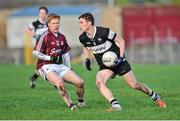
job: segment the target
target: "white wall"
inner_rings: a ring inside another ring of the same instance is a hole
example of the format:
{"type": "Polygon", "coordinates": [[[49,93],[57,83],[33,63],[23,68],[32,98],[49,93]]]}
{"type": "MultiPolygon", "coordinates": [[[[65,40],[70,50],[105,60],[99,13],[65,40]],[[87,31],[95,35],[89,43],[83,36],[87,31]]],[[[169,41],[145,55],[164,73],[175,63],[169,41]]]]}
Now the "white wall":
{"type": "MultiPolygon", "coordinates": [[[[7,44],[8,48],[23,48],[24,44],[24,33],[28,26],[32,21],[38,19],[34,17],[11,17],[13,18],[9,18],[7,22],[7,44]]],[[[80,43],[78,38],[80,33],[80,31],[78,25],[78,16],[61,16],[60,31],[61,33],[65,35],[69,45],[72,47],[75,47],[80,46],[80,43]]],[[[32,45],[33,47],[33,44],[32,45]]]]}
{"type": "Polygon", "coordinates": [[[28,25],[36,18],[30,17],[12,17],[8,19],[7,22],[7,44],[8,48],[22,48],[24,44],[24,32],[26,28],[27,30],[28,25]]]}
{"type": "Polygon", "coordinates": [[[81,45],[79,41],[79,36],[81,32],[80,33],[78,22],[78,16],[62,16],[61,19],[60,28],[60,32],[65,35],[69,45],[72,47],[76,47],[81,45]]]}
{"type": "MultiPolygon", "coordinates": [[[[36,17],[24,17],[20,16],[22,17],[10,17],[7,21],[7,44],[8,48],[23,48],[24,46],[24,33],[28,26],[33,21],[37,19],[36,17]]],[[[80,15],[63,15],[61,16],[60,27],[60,32],[65,35],[69,45],[72,47],[76,47],[81,46],[80,42],[79,41],[79,34],[81,33],[79,29],[78,16],[80,15]]],[[[101,14],[99,9],[97,12],[96,10],[94,14],[95,20],[95,24],[97,25],[101,25],[101,14]]],[[[33,42],[32,45],[33,46],[34,46],[33,42]]]]}

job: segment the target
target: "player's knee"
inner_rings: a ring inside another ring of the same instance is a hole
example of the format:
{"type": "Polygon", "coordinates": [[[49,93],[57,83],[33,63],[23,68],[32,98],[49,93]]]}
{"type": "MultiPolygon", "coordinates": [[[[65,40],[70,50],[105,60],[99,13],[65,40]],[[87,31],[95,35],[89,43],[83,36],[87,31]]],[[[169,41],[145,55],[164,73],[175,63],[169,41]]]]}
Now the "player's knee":
{"type": "Polygon", "coordinates": [[[55,86],[57,87],[61,90],[64,90],[65,88],[63,83],[59,83],[55,86]]]}
{"type": "Polygon", "coordinates": [[[63,98],[67,93],[67,92],[64,86],[62,84],[60,87],[60,93],[63,98]]]}
{"type": "Polygon", "coordinates": [[[96,83],[97,88],[103,87],[101,86],[103,85],[102,81],[97,80],[96,83]]]}
{"type": "Polygon", "coordinates": [[[140,88],[140,84],[137,82],[135,82],[131,84],[131,87],[136,90],[140,88]]]}
{"type": "Polygon", "coordinates": [[[84,87],[84,81],[83,80],[79,80],[77,86],[77,87],[82,88],[84,87]]]}

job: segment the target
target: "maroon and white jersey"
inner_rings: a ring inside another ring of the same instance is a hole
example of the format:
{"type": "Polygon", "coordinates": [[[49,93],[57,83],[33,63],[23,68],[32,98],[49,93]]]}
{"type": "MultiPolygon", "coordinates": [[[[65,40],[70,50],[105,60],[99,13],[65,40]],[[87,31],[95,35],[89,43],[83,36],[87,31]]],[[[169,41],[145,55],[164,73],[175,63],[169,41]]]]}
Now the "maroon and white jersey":
{"type": "Polygon", "coordinates": [[[67,41],[64,35],[60,33],[52,33],[49,29],[43,33],[40,37],[36,43],[33,53],[35,53],[37,57],[38,54],[40,58],[38,58],[37,66],[36,64],[37,69],[41,68],[41,66],[48,64],[56,64],[50,61],[50,57],[54,56],[58,56],[62,57],[63,54],[67,53],[70,49],[69,44],[68,46],[67,41]]]}

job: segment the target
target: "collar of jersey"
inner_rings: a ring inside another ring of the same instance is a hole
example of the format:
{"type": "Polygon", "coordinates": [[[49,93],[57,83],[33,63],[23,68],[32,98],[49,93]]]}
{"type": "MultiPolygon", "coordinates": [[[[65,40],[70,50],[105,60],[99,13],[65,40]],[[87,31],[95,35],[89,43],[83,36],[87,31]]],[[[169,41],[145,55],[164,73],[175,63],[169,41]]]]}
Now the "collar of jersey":
{"type": "Polygon", "coordinates": [[[58,33],[54,33],[49,29],[48,28],[49,33],[53,35],[53,36],[57,38],[59,34],[59,31],[58,33]]]}
{"type": "Polygon", "coordinates": [[[94,27],[94,32],[92,38],[86,33],[87,37],[91,39],[93,39],[95,37],[97,29],[95,25],[94,27]]]}

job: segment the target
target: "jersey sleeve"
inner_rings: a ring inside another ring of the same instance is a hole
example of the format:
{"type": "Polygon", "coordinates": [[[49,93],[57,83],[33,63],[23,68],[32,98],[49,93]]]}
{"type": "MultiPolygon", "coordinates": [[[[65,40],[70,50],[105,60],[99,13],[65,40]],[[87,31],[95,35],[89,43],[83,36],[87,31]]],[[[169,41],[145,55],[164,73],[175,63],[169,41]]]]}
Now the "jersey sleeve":
{"type": "Polygon", "coordinates": [[[108,28],[100,27],[98,27],[98,34],[104,38],[105,39],[111,40],[110,41],[115,39],[116,35],[116,33],[108,28]]]}
{"type": "Polygon", "coordinates": [[[39,59],[43,60],[48,61],[50,60],[50,56],[45,54],[45,52],[47,48],[46,47],[48,43],[47,42],[47,36],[45,35],[41,36],[40,37],[36,42],[36,44],[33,51],[33,55],[39,59]]]}
{"type": "Polygon", "coordinates": [[[33,23],[29,24],[28,28],[31,30],[35,31],[36,27],[35,26],[35,22],[31,22],[33,23]]]}
{"type": "Polygon", "coordinates": [[[43,53],[45,50],[47,43],[47,38],[46,40],[47,36],[41,35],[43,36],[40,36],[36,42],[34,49],[36,51],[43,53]]]}
{"type": "Polygon", "coordinates": [[[116,35],[117,34],[113,31],[109,29],[108,38],[108,39],[113,40],[115,39],[116,35]]]}
{"type": "Polygon", "coordinates": [[[81,44],[85,47],[86,47],[86,44],[84,43],[86,39],[84,36],[85,36],[83,32],[79,37],[79,40],[81,44]]]}
{"type": "Polygon", "coordinates": [[[41,60],[50,61],[51,57],[40,52],[33,50],[33,56],[34,56],[41,60]]]}

